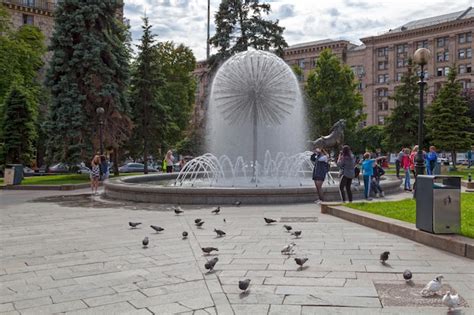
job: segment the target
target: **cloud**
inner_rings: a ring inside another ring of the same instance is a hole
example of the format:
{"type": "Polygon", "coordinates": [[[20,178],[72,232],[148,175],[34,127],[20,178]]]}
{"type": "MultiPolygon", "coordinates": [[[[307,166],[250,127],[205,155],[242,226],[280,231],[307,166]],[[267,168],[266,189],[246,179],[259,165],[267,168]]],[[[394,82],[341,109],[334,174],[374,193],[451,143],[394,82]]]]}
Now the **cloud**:
{"type": "Polygon", "coordinates": [[[283,4],[285,5],[281,5],[277,10],[276,9],[274,14],[272,14],[272,15],[279,19],[282,19],[294,16],[295,12],[294,9],[294,5],[290,4],[283,4]]]}
{"type": "Polygon", "coordinates": [[[364,1],[345,0],[344,0],[344,2],[345,6],[358,8],[359,9],[367,9],[371,7],[368,2],[364,1]]]}
{"type": "Polygon", "coordinates": [[[335,8],[330,8],[332,9],[327,10],[327,12],[330,16],[335,17],[340,16],[340,12],[335,8]]]}

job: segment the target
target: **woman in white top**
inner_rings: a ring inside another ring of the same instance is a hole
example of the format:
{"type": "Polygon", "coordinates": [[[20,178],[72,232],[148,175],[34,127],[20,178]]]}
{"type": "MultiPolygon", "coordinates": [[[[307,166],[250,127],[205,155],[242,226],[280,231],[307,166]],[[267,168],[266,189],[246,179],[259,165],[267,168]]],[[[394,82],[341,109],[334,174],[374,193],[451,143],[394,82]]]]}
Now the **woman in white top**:
{"type": "Polygon", "coordinates": [[[174,157],[172,151],[173,150],[169,150],[166,155],[165,158],[167,164],[166,171],[168,173],[172,173],[173,171],[174,157]]]}

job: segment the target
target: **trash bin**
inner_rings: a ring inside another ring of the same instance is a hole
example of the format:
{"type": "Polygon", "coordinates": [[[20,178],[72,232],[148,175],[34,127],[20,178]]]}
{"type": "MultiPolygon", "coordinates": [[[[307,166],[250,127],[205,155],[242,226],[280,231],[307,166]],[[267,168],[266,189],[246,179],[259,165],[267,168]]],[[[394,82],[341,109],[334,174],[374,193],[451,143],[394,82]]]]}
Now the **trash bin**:
{"type": "Polygon", "coordinates": [[[23,165],[21,164],[7,164],[5,168],[5,174],[4,181],[6,185],[20,185],[23,178],[23,165]]]}
{"type": "Polygon", "coordinates": [[[437,234],[442,234],[459,233],[461,216],[460,211],[461,185],[461,176],[425,175],[418,175],[416,181],[416,226],[418,229],[437,234]]]}

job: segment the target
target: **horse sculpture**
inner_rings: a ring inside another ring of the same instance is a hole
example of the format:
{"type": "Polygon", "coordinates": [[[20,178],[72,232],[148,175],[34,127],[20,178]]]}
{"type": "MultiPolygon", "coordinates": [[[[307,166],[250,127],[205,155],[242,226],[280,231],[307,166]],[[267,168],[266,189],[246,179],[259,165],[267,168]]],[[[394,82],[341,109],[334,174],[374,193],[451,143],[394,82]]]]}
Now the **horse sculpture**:
{"type": "Polygon", "coordinates": [[[330,131],[330,134],[326,136],[322,136],[314,141],[307,141],[312,143],[314,148],[326,149],[330,148],[339,147],[343,145],[344,137],[344,130],[346,121],[344,119],[340,119],[333,125],[330,131]]]}

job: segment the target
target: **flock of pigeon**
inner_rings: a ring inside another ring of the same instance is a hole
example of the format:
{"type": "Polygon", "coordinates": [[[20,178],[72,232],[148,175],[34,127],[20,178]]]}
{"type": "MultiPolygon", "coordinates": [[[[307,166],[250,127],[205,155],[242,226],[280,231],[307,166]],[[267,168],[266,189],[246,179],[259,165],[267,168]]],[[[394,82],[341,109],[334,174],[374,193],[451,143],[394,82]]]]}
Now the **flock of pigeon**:
{"type": "MultiPolygon", "coordinates": [[[[438,294],[442,286],[441,282],[444,277],[442,275],[438,275],[435,279],[431,280],[421,291],[420,293],[422,297],[429,297],[438,294]]],[[[449,307],[450,310],[454,309],[460,305],[460,298],[458,294],[452,294],[448,290],[445,295],[443,295],[442,300],[443,304],[449,307]]],[[[212,259],[207,261],[204,266],[208,272],[212,272],[219,260],[217,256],[212,259]]],[[[281,253],[288,256],[294,254],[295,243],[291,242],[282,249],[281,253]]],[[[300,230],[294,232],[292,226],[284,224],[283,226],[285,230],[297,239],[301,237],[302,231],[300,230]]],[[[246,293],[250,285],[251,279],[245,279],[239,281],[238,285],[240,290],[246,293]]],[[[300,270],[302,270],[304,264],[308,261],[308,257],[295,257],[294,259],[300,270]]],[[[220,251],[215,247],[202,247],[201,250],[205,255],[209,255],[214,251],[220,251]]],[[[380,261],[384,266],[389,258],[390,252],[384,251],[380,256],[380,261]]],[[[403,278],[408,282],[412,281],[413,273],[409,270],[405,270],[403,273],[403,278]]],[[[205,222],[202,219],[198,218],[194,220],[194,222],[197,228],[201,228],[205,222]]],[[[223,237],[227,234],[222,230],[214,228],[214,231],[218,237],[223,237]]],[[[164,231],[164,228],[154,225],[149,226],[157,233],[164,231]]],[[[277,220],[264,217],[264,220],[267,225],[270,225],[277,222],[277,220]]],[[[184,211],[179,207],[174,207],[173,209],[175,214],[180,216],[184,211]]],[[[142,224],[141,222],[129,222],[129,226],[133,229],[142,224]]],[[[149,243],[149,238],[145,237],[142,241],[143,248],[147,248],[149,243]]],[[[218,205],[217,208],[211,211],[214,215],[218,215],[222,209],[218,205]]],[[[187,239],[188,235],[188,231],[182,231],[182,239],[187,239]]],[[[241,202],[238,202],[234,205],[239,206],[241,202]]],[[[224,217],[223,221],[225,224],[226,220],[224,217]]]]}

